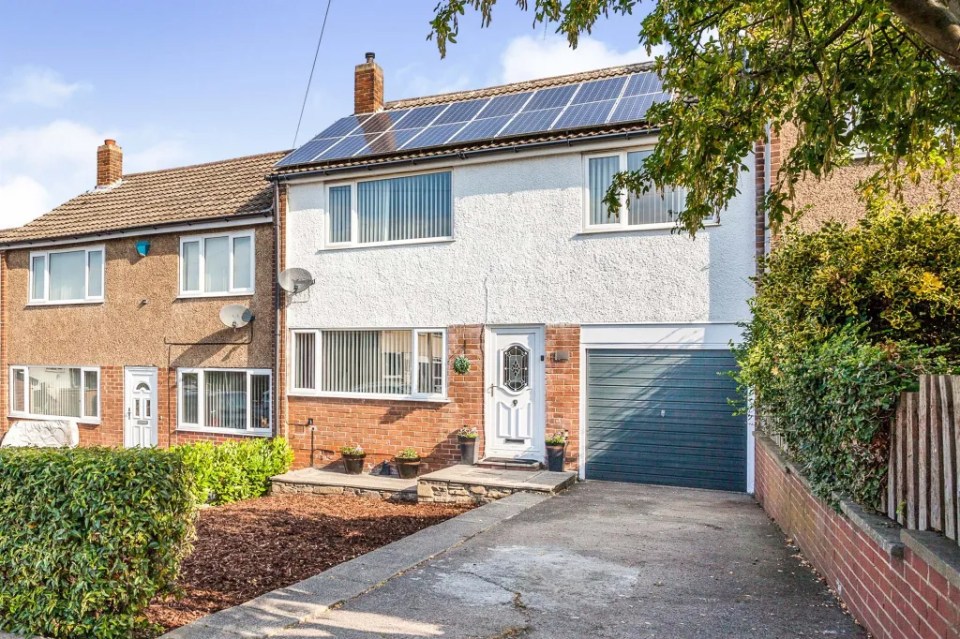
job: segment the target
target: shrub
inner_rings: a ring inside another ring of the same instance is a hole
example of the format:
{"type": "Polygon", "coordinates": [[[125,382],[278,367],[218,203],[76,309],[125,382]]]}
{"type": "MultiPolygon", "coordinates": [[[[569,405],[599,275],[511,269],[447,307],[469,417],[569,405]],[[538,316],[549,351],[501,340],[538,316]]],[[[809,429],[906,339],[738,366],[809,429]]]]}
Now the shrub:
{"type": "Polygon", "coordinates": [[[127,638],[145,624],[142,613],[154,597],[172,592],[182,558],[186,555],[193,532],[194,503],[190,491],[190,475],[177,455],[162,450],[63,449],[1,449],[0,454],[0,630],[58,638],[127,638]]]}
{"type": "Polygon", "coordinates": [[[411,447],[408,447],[401,450],[395,455],[395,459],[400,460],[419,460],[420,458],[419,454],[415,448],[411,447]]]}
{"type": "Polygon", "coordinates": [[[194,474],[194,493],[197,500],[202,503],[222,504],[262,496],[268,492],[270,477],[286,472],[293,462],[293,453],[286,440],[281,438],[265,439],[258,438],[240,441],[233,441],[217,445],[207,442],[202,442],[180,446],[175,449],[194,474]]]}
{"type": "Polygon", "coordinates": [[[340,450],[341,455],[345,457],[351,457],[358,458],[367,456],[364,450],[360,445],[347,445],[341,447],[340,450]]]}
{"type": "Polygon", "coordinates": [[[830,499],[833,491],[848,494],[865,505],[876,508],[885,479],[889,417],[900,391],[916,386],[919,374],[949,372],[960,357],[960,234],[960,220],[951,215],[894,213],[871,216],[852,229],[833,223],[811,234],[788,233],[783,243],[767,259],[757,296],[751,301],[753,319],[746,327],[744,343],[736,350],[741,388],[753,392],[763,427],[783,436],[791,455],[807,475],[818,495],[830,499]]]}

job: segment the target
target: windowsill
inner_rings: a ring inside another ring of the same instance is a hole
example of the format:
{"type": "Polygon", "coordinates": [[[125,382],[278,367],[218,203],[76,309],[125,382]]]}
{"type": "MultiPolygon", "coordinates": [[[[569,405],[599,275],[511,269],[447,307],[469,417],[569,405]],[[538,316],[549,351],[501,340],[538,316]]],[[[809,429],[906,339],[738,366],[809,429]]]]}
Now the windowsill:
{"type": "Polygon", "coordinates": [[[79,418],[56,416],[46,416],[34,415],[22,413],[10,412],[7,419],[12,419],[32,421],[71,421],[83,425],[99,426],[102,421],[98,418],[79,418]]]}
{"type": "Polygon", "coordinates": [[[290,390],[287,395],[293,397],[316,398],[343,399],[386,401],[417,402],[424,403],[447,404],[453,402],[449,397],[427,396],[421,396],[363,393],[340,393],[316,392],[301,390],[290,390]]]}
{"type": "Polygon", "coordinates": [[[215,298],[238,297],[250,297],[254,295],[256,291],[250,290],[248,291],[225,292],[217,293],[185,293],[181,292],[176,299],[194,299],[215,298]]]}
{"type": "Polygon", "coordinates": [[[452,237],[444,237],[440,238],[435,238],[408,240],[382,242],[341,244],[330,244],[323,246],[320,250],[321,252],[379,248],[405,246],[427,245],[434,244],[451,243],[456,240],[452,237]]]}
{"type": "MultiPolygon", "coordinates": [[[[596,235],[626,233],[641,233],[649,231],[657,231],[677,229],[682,228],[674,223],[663,223],[659,224],[653,224],[632,226],[615,224],[583,228],[577,235],[596,235]]],[[[720,222],[715,221],[703,223],[704,228],[720,227],[720,222]]]]}
{"type": "Polygon", "coordinates": [[[272,429],[237,429],[215,428],[198,426],[178,425],[175,432],[189,432],[194,433],[217,434],[256,437],[268,437],[272,436],[272,429]]]}
{"type": "Polygon", "coordinates": [[[27,307],[40,307],[63,306],[86,305],[93,305],[104,304],[105,299],[101,298],[100,299],[82,300],[67,300],[45,301],[30,301],[27,303],[27,307]]]}

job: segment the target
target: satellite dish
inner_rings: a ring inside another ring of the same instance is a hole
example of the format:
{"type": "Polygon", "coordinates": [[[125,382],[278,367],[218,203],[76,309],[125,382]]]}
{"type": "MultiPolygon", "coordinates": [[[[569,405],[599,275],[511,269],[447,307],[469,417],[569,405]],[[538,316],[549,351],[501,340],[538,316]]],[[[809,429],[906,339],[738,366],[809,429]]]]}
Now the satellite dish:
{"type": "Polygon", "coordinates": [[[237,329],[245,326],[251,322],[254,318],[252,311],[248,308],[240,304],[232,304],[223,307],[220,312],[220,319],[223,324],[231,328],[237,329]]]}
{"type": "Polygon", "coordinates": [[[279,278],[279,286],[289,293],[296,294],[304,291],[311,287],[316,281],[308,270],[301,268],[291,268],[280,273],[279,278]]]}

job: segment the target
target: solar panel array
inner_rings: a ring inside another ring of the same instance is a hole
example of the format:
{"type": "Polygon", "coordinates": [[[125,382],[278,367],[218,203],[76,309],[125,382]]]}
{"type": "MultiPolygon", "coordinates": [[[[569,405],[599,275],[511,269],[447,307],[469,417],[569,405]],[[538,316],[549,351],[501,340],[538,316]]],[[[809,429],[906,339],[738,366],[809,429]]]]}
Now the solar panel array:
{"type": "Polygon", "coordinates": [[[585,128],[643,120],[651,106],[669,99],[654,72],[638,72],[627,75],[486,98],[482,98],[361,115],[352,115],[341,119],[278,163],[279,167],[343,160],[434,147],[585,128]]]}

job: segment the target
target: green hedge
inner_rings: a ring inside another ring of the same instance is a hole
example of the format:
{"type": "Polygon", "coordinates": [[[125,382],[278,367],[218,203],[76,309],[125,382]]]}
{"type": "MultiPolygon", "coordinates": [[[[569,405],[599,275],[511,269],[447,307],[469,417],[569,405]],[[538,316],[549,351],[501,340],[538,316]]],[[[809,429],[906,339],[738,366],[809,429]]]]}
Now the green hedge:
{"type": "Polygon", "coordinates": [[[804,470],[819,495],[830,500],[835,492],[849,495],[868,507],[877,507],[885,478],[888,437],[887,421],[900,391],[917,386],[919,374],[953,372],[960,357],[960,219],[952,215],[895,212],[871,216],[852,229],[833,223],[812,234],[788,233],[783,243],[767,259],[757,296],[751,301],[752,321],[746,326],[745,341],[736,351],[740,367],[738,378],[742,388],[753,392],[763,427],[783,437],[794,460],[804,470]]]}
{"type": "Polygon", "coordinates": [[[234,441],[216,445],[204,442],[180,446],[174,449],[180,454],[186,465],[192,469],[194,478],[194,494],[199,503],[223,504],[264,495],[269,488],[269,477],[288,471],[293,461],[293,451],[283,438],[265,439],[258,438],[240,441],[234,441]]]}
{"type": "Polygon", "coordinates": [[[172,591],[182,558],[188,552],[194,524],[194,501],[190,492],[190,474],[177,454],[162,450],[61,449],[0,449],[0,630],[63,639],[102,639],[127,638],[143,624],[143,611],[154,597],[172,591]]]}

